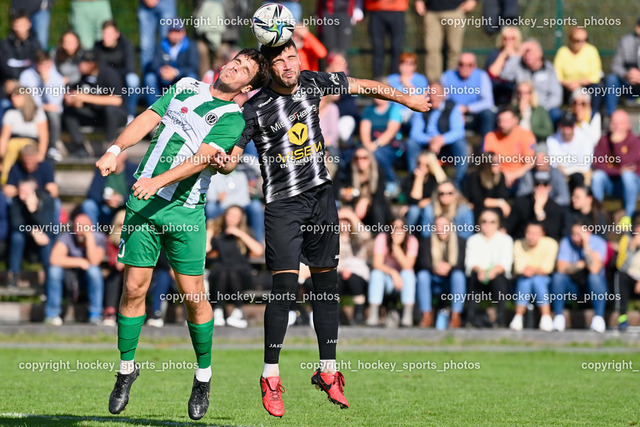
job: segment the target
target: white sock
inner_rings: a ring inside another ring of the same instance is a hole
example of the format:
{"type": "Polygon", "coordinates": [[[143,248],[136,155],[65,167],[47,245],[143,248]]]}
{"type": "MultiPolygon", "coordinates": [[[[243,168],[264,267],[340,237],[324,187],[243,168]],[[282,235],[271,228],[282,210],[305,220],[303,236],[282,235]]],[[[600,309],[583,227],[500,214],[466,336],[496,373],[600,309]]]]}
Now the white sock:
{"type": "Polygon", "coordinates": [[[207,382],[211,379],[212,373],[211,366],[208,367],[203,369],[199,368],[196,368],[195,372],[195,376],[198,382],[207,382]]]}
{"type": "Polygon", "coordinates": [[[135,368],[135,361],[133,360],[130,361],[120,360],[119,371],[120,374],[127,375],[133,373],[135,368]]]}
{"type": "Polygon", "coordinates": [[[335,359],[331,360],[325,360],[321,359],[320,362],[320,369],[321,373],[326,373],[335,374],[337,370],[336,367],[336,361],[335,359]]]}
{"type": "Polygon", "coordinates": [[[266,378],[271,377],[275,377],[279,376],[279,365],[277,364],[269,364],[265,363],[264,366],[263,370],[262,377],[266,378]]]}

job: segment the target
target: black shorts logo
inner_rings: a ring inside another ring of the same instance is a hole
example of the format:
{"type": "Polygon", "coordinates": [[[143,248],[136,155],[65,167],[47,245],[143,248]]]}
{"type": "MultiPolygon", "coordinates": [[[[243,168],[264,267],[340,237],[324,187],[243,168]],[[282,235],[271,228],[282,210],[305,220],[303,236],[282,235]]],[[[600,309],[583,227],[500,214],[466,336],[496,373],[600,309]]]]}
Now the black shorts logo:
{"type": "Polygon", "coordinates": [[[206,123],[211,126],[215,125],[218,120],[218,116],[215,113],[211,112],[204,117],[206,123]]]}

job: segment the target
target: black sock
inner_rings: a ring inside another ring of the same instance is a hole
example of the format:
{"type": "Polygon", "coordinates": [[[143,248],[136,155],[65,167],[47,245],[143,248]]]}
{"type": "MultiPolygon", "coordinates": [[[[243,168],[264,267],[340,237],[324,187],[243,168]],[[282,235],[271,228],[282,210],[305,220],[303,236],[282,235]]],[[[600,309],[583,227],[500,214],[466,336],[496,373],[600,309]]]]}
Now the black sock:
{"type": "Polygon", "coordinates": [[[311,296],[313,311],[314,326],[318,341],[320,360],[335,360],[338,336],[339,314],[339,296],[337,282],[337,270],[333,270],[321,273],[311,274],[314,290],[311,296]]]}
{"type": "Polygon", "coordinates": [[[288,324],[288,313],[293,299],[295,299],[295,293],[298,283],[298,273],[280,273],[273,275],[273,287],[267,303],[264,318],[265,349],[264,352],[264,363],[273,364],[277,364],[279,360],[279,355],[286,332],[288,324]]]}

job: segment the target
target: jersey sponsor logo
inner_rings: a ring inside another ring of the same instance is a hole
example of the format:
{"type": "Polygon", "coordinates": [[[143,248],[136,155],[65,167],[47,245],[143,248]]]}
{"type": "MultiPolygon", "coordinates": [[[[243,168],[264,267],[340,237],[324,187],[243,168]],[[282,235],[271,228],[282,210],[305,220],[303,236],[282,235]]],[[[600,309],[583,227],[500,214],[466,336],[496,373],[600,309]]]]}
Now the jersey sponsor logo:
{"type": "Polygon", "coordinates": [[[338,75],[335,73],[330,73],[330,77],[329,78],[334,85],[339,85],[338,75]]]}
{"type": "Polygon", "coordinates": [[[181,113],[185,114],[189,111],[188,108],[189,107],[183,106],[180,111],[181,111],[181,113]]]}
{"type": "Polygon", "coordinates": [[[307,117],[313,113],[317,113],[317,106],[314,104],[298,112],[293,113],[286,118],[286,121],[277,121],[274,125],[270,125],[271,132],[277,132],[285,127],[288,121],[289,123],[302,120],[307,117]]]}
{"type": "Polygon", "coordinates": [[[288,134],[289,140],[292,144],[297,145],[301,145],[308,140],[308,128],[306,124],[300,123],[296,123],[293,127],[289,129],[288,134]]]}
{"type": "Polygon", "coordinates": [[[211,112],[204,116],[204,119],[205,121],[208,125],[212,126],[216,124],[218,120],[218,116],[215,113],[211,112]]]}
{"type": "Polygon", "coordinates": [[[165,114],[166,117],[170,120],[176,125],[181,127],[184,132],[187,133],[193,130],[193,129],[190,124],[187,123],[184,119],[182,115],[176,111],[171,110],[167,110],[165,114]]]}
{"type": "Polygon", "coordinates": [[[257,105],[259,106],[256,107],[261,108],[270,103],[273,99],[272,97],[269,97],[267,100],[257,105]]]}
{"type": "Polygon", "coordinates": [[[299,88],[297,91],[292,94],[291,99],[294,101],[300,101],[307,98],[306,93],[304,90],[300,90],[303,88],[299,88]]]}

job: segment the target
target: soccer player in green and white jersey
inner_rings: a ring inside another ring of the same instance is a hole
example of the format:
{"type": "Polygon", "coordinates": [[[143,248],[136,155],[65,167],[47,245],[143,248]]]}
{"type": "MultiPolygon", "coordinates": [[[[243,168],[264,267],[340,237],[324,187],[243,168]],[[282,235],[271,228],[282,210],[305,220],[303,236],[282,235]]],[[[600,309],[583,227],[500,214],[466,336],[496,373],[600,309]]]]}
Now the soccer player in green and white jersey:
{"type": "Polygon", "coordinates": [[[186,306],[188,326],[198,365],[188,406],[189,416],[193,419],[201,419],[208,409],[211,374],[211,354],[213,326],[212,308],[204,292],[203,280],[206,236],[204,207],[206,194],[215,165],[222,166],[222,158],[239,140],[245,124],[240,108],[233,100],[237,95],[264,86],[267,82],[267,62],[256,49],[244,49],[230,62],[223,67],[217,80],[211,86],[191,78],[183,78],[144,112],[131,122],[96,165],[104,177],[115,171],[117,155],[123,150],[136,144],[157,125],[157,129],[148,149],[135,174],[137,179],[128,202],[117,259],[124,264],[124,288],[118,313],[118,346],[121,358],[117,380],[109,400],[109,411],[115,415],[123,411],[128,402],[130,388],[140,372],[134,361],[134,355],[145,316],[145,298],[160,251],[164,248],[186,306]]]}

